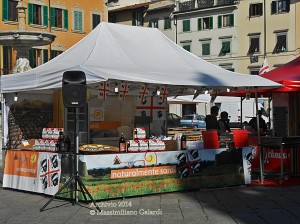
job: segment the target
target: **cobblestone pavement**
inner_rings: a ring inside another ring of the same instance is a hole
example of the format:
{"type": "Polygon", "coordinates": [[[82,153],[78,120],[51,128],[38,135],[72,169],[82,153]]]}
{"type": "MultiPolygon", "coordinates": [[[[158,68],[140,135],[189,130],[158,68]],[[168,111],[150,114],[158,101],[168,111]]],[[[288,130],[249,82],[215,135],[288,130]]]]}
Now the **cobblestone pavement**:
{"type": "Polygon", "coordinates": [[[183,223],[196,224],[233,224],[237,223],[242,224],[281,224],[285,223],[292,224],[300,224],[300,186],[288,187],[280,187],[246,186],[208,190],[201,190],[185,192],[179,192],[151,195],[122,199],[99,201],[97,203],[101,209],[101,212],[97,211],[91,203],[86,203],[82,202],[74,205],[67,201],[55,199],[41,213],[40,210],[50,198],[39,194],[2,188],[3,172],[3,168],[1,168],[0,177],[0,224],[6,223],[13,224],[68,223],[72,224],[83,223],[124,224],[155,224],[159,223],[164,224],[179,224],[183,223]]]}

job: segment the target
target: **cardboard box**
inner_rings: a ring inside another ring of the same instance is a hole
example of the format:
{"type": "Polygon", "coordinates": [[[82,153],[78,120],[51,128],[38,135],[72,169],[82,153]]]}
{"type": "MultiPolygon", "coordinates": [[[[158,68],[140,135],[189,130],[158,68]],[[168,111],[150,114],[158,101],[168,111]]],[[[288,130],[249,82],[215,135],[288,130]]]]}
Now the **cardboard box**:
{"type": "Polygon", "coordinates": [[[165,140],[165,150],[168,151],[175,151],[179,150],[177,148],[177,141],[175,140],[165,140]]]}

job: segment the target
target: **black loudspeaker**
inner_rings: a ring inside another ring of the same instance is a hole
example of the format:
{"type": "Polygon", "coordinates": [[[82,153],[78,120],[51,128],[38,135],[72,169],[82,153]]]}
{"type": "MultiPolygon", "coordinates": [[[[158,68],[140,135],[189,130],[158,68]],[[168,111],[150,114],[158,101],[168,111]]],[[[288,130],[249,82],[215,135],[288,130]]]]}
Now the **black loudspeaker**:
{"type": "Polygon", "coordinates": [[[86,77],[84,72],[80,71],[67,71],[63,73],[62,88],[63,103],[66,108],[70,108],[83,107],[86,105],[86,94],[87,90],[86,83],[86,77]]]}

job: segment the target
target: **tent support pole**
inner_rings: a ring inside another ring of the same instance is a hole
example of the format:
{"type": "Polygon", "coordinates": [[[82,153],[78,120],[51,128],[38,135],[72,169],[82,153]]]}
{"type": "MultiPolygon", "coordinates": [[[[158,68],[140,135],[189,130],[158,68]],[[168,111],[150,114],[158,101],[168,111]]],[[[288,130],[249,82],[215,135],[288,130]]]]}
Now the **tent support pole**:
{"type": "Polygon", "coordinates": [[[261,147],[260,129],[259,127],[260,123],[259,121],[258,106],[257,87],[256,86],[255,91],[255,97],[256,111],[257,127],[258,146],[259,148],[260,146],[260,183],[263,184],[264,180],[263,174],[264,172],[263,164],[264,160],[263,156],[264,157],[263,147],[261,147]]]}
{"type": "Polygon", "coordinates": [[[4,133],[5,135],[4,130],[4,122],[7,122],[5,121],[4,120],[4,112],[3,112],[6,108],[4,97],[3,93],[2,92],[0,96],[1,102],[1,109],[2,107],[1,114],[1,150],[2,164],[3,170],[4,168],[5,160],[4,160],[5,158],[4,145],[5,141],[4,143],[4,136],[5,138],[4,133]]]}

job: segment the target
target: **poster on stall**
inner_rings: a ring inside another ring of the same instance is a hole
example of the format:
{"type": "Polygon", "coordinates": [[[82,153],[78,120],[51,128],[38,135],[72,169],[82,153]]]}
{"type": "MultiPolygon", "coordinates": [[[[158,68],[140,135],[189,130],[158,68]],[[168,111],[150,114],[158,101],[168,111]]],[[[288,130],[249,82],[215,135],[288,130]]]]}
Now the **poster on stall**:
{"type": "Polygon", "coordinates": [[[8,150],[6,156],[5,167],[4,172],[3,183],[3,187],[11,188],[35,192],[42,193],[50,195],[54,195],[58,190],[60,180],[61,172],[61,165],[60,156],[56,153],[41,152],[31,151],[26,151],[8,150]]]}
{"type": "Polygon", "coordinates": [[[91,107],[89,108],[90,112],[90,121],[104,121],[104,107],[91,107]]]}
{"type": "MultiPolygon", "coordinates": [[[[79,160],[79,166],[83,172],[79,172],[85,185],[95,200],[122,197],[168,192],[206,188],[211,188],[240,185],[245,184],[246,181],[244,173],[243,156],[247,154],[249,150],[242,153],[243,148],[231,149],[221,148],[223,149],[214,149],[204,150],[196,149],[177,151],[151,151],[134,153],[130,153],[98,155],[80,155],[79,160]]],[[[245,172],[249,172],[248,168],[245,172]]]]}

